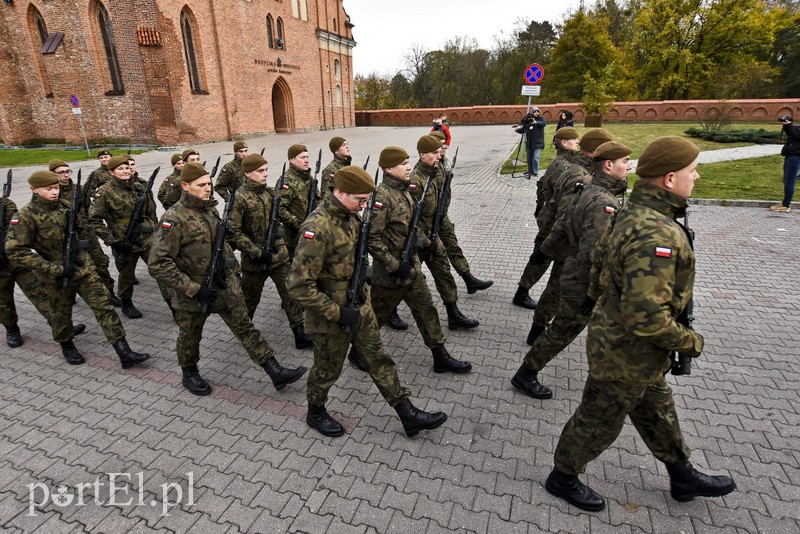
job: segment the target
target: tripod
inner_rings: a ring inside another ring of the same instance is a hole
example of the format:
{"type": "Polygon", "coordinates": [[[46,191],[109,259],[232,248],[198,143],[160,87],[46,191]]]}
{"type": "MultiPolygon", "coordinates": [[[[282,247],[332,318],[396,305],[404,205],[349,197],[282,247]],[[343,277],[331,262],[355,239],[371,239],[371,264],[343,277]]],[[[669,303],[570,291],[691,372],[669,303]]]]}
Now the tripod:
{"type": "MultiPolygon", "coordinates": [[[[518,160],[525,137],[526,134],[523,132],[521,135],[520,141],[518,147],[516,151],[516,155],[514,159],[514,164],[513,164],[511,177],[514,178],[516,177],[516,169],[518,160]]],[[[526,179],[530,179],[530,174],[528,174],[526,179]]]]}

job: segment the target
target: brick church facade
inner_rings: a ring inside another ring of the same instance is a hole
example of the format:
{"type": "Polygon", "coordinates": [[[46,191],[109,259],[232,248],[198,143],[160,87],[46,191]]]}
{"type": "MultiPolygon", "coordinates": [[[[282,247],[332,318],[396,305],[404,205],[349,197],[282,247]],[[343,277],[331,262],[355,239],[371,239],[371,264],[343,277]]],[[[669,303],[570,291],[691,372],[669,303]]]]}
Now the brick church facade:
{"type": "Polygon", "coordinates": [[[0,136],[7,145],[47,141],[83,144],[79,124],[70,104],[70,95],[76,94],[89,141],[168,145],[238,138],[266,133],[335,128],[355,125],[352,53],[355,44],[350,21],[340,0],[4,0],[0,4],[0,73],[0,136]]]}

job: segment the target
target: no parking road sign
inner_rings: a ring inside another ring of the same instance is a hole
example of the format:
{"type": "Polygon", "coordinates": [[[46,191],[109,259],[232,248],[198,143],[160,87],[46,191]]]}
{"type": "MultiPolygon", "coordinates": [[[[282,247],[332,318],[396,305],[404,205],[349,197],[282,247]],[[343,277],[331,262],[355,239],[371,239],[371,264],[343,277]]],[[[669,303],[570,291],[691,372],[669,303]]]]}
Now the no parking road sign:
{"type": "Polygon", "coordinates": [[[524,72],[524,78],[526,83],[534,85],[538,84],[542,81],[544,73],[543,67],[538,64],[534,63],[527,66],[524,72]]]}
{"type": "Polygon", "coordinates": [[[79,107],[79,101],[78,97],[74,94],[71,94],[69,98],[70,104],[71,104],[73,108],[75,108],[79,107]]]}

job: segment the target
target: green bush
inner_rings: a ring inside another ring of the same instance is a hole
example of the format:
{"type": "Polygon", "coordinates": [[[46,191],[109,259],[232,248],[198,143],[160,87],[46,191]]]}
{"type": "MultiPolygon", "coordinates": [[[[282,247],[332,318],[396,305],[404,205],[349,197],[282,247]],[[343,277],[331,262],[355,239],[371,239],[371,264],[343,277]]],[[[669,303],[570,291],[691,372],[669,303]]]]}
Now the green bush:
{"type": "Polygon", "coordinates": [[[688,135],[710,141],[721,143],[744,143],[767,144],[777,144],[782,142],[781,135],[781,131],[772,131],[761,128],[757,129],[723,130],[707,130],[699,128],[691,128],[684,131],[688,135]]]}

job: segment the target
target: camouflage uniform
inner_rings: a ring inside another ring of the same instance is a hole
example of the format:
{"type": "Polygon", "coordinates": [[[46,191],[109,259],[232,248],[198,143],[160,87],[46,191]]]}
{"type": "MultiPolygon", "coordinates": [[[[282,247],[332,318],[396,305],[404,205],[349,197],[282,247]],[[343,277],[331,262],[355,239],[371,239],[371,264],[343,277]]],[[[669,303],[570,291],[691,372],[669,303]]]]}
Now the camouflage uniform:
{"type": "Polygon", "coordinates": [[[171,174],[167,176],[160,186],[157,194],[157,198],[162,205],[165,211],[169,209],[173,205],[180,199],[182,191],[180,185],[180,170],[175,169],[171,174]]]}
{"type": "MultiPolygon", "coordinates": [[[[110,246],[123,241],[132,215],[139,198],[146,193],[144,183],[134,177],[126,181],[114,178],[98,189],[90,210],[89,223],[97,236],[110,246]]],[[[124,300],[132,299],[136,265],[140,257],[146,257],[149,250],[151,236],[157,222],[152,194],[148,194],[143,211],[143,219],[133,239],[133,247],[130,261],[122,261],[118,251],[111,249],[119,275],[118,284],[119,297],[124,300]]]]}
{"type": "Polygon", "coordinates": [[[284,239],[291,259],[294,257],[294,250],[298,243],[299,229],[308,214],[308,202],[311,180],[311,174],[310,170],[303,171],[291,164],[284,177],[284,183],[281,192],[281,203],[280,218],[284,226],[285,232],[284,239]]]}
{"type": "MultiPolygon", "coordinates": [[[[19,286],[23,293],[36,308],[42,316],[49,321],[50,317],[50,312],[47,293],[45,289],[38,281],[34,273],[28,269],[15,269],[7,259],[5,264],[0,263],[0,272],[6,272],[9,276],[0,275],[0,324],[7,326],[16,326],[18,321],[14,298],[14,288],[15,284],[19,286]]],[[[5,199],[6,215],[4,224],[7,229],[10,221],[18,211],[15,203],[10,199],[5,199]]],[[[0,243],[0,247],[5,247],[5,238],[0,243]]],[[[4,238],[5,234],[0,236],[4,238]]]]}
{"type": "Polygon", "coordinates": [[[64,274],[64,246],[69,207],[69,203],[63,200],[49,201],[35,195],[31,202],[12,218],[5,250],[14,268],[31,270],[48,295],[52,333],[55,341],[61,343],[69,341],[73,338],[72,309],[76,293],[89,305],[109,342],[113,344],[125,337],[125,331],[109,300],[109,293],[99,277],[86,249],[78,249],[77,258],[81,264],[75,264],[76,272],[72,279],[75,285],[63,288],[56,279],[64,274]]]}
{"type": "Polygon", "coordinates": [[[587,347],[589,374],[581,403],[564,428],[555,453],[555,467],[567,476],[584,472],[586,464],[612,444],[622,429],[628,415],[647,446],[659,460],[668,464],[686,461],[690,453],[682,437],[671,391],[664,375],[671,366],[671,355],[674,350],[690,356],[698,356],[704,347],[701,335],[675,322],[693,294],[695,257],[685,230],[675,219],[687,205],[685,200],[661,188],[639,181],[634,187],[628,203],[619,210],[607,242],[608,248],[602,269],[608,273],[609,282],[604,288],[604,300],[590,320],[587,347]]]}
{"type": "MultiPolygon", "coordinates": [[[[370,232],[369,251],[374,259],[372,303],[378,322],[381,327],[388,321],[389,316],[401,301],[406,301],[428,348],[443,346],[446,340],[441,328],[439,318],[417,256],[413,254],[412,276],[398,284],[392,274],[399,267],[399,259],[416,205],[410,192],[415,184],[397,179],[384,173],[382,184],[378,185],[370,232]]],[[[422,239],[427,246],[431,242],[422,234],[422,239]]]]}
{"type": "Polygon", "coordinates": [[[554,318],[543,334],[538,337],[525,357],[525,363],[532,369],[538,372],[576,338],[588,323],[589,317],[581,313],[581,305],[586,298],[591,266],[590,257],[600,238],[605,232],[609,221],[620,205],[615,195],[624,192],[627,182],[598,170],[590,184],[578,196],[563,217],[559,218],[548,237],[540,247],[547,256],[557,256],[560,250],[568,250],[560,278],[560,303],[554,318]]]}
{"type": "Polygon", "coordinates": [[[314,363],[309,374],[307,396],[309,406],[324,406],[329,390],[341,374],[346,353],[351,343],[367,362],[369,375],[387,402],[393,407],[409,395],[409,391],[400,385],[394,362],[384,349],[378,331],[378,324],[370,302],[368,284],[364,288],[365,299],[360,308],[360,322],[355,332],[346,333],[337,323],[340,316],[340,307],[346,303],[346,291],[354,272],[355,252],[359,232],[360,218],[346,209],[334,195],[328,195],[302,225],[300,229],[301,236],[291,268],[288,285],[290,296],[298,301],[305,310],[306,329],[314,337],[314,363]]]}
{"type": "Polygon", "coordinates": [[[230,195],[236,191],[239,187],[247,181],[242,170],[242,159],[235,156],[232,160],[223,166],[220,172],[213,190],[227,202],[230,195]]]}
{"type": "Polygon", "coordinates": [[[332,193],[334,188],[333,175],[340,169],[351,164],[352,158],[351,156],[342,156],[334,153],[334,158],[323,170],[321,174],[320,194],[321,198],[324,198],[332,193]]]}
{"type": "MultiPolygon", "coordinates": [[[[289,297],[286,285],[290,267],[288,251],[282,237],[276,237],[271,266],[266,269],[259,260],[267,234],[272,208],[273,198],[277,193],[270,187],[256,183],[248,179],[237,189],[229,220],[229,239],[242,254],[242,289],[249,316],[252,318],[260,301],[266,279],[271,277],[281,299],[281,304],[288,318],[290,327],[294,328],[303,323],[303,312],[298,303],[289,297]]],[[[276,232],[279,236],[282,226],[278,217],[276,232]]]]}
{"type": "Polygon", "coordinates": [[[98,189],[113,178],[113,174],[109,171],[106,165],[102,165],[90,173],[86,183],[92,183],[94,188],[98,189]]]}
{"type": "MultiPolygon", "coordinates": [[[[202,312],[200,303],[194,298],[206,278],[212,257],[214,240],[220,220],[215,200],[201,201],[184,193],[181,198],[162,218],[160,226],[153,235],[148,264],[150,274],[172,292],[172,305],[179,330],[176,353],[179,365],[184,368],[196,365],[199,360],[199,347],[202,336],[203,327],[209,315],[202,312]]],[[[274,356],[274,352],[253,325],[249,318],[239,282],[231,269],[226,269],[224,279],[225,287],[219,286],[216,301],[212,306],[211,311],[219,314],[254,362],[260,366],[274,356]]],[[[233,258],[233,251],[226,244],[225,259],[233,258]]]]}

